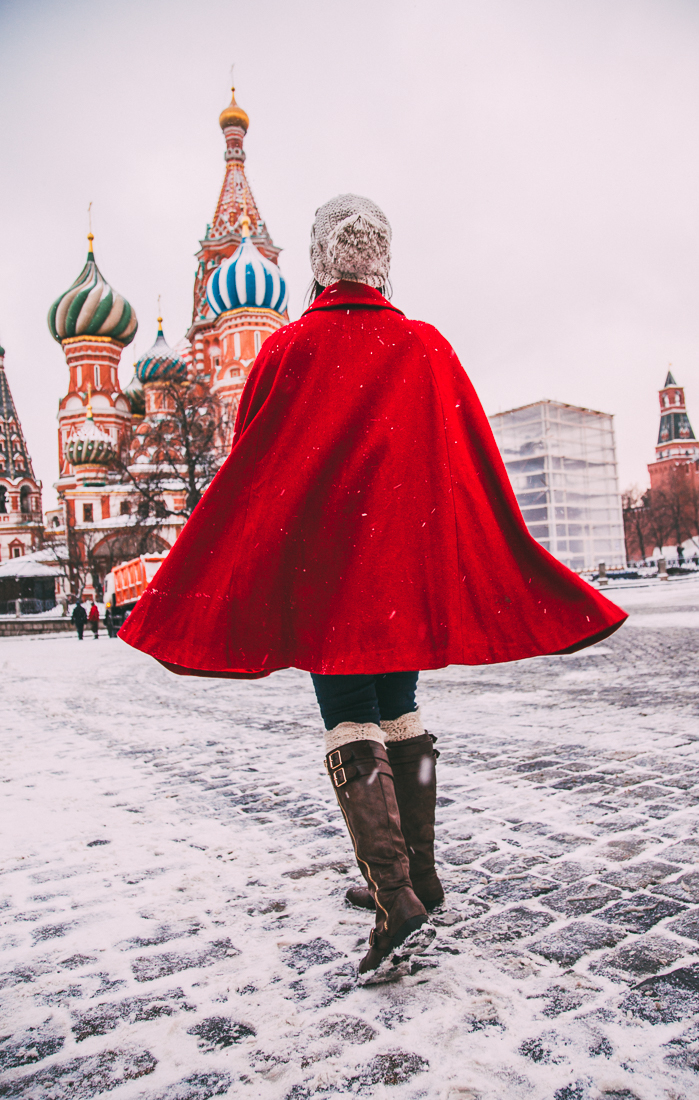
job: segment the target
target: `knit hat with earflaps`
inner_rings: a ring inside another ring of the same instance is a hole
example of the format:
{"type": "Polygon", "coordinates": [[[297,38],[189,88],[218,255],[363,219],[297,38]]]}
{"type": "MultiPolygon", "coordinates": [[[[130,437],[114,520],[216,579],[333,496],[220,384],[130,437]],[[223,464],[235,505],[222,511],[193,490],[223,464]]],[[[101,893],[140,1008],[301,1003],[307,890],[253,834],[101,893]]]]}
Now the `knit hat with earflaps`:
{"type": "Polygon", "coordinates": [[[360,282],[375,287],[383,287],[388,277],[391,258],[390,247],[392,234],[390,224],[381,209],[368,198],[352,194],[338,195],[317,209],[311,233],[310,256],[314,277],[321,286],[328,286],[340,280],[360,282]]]}

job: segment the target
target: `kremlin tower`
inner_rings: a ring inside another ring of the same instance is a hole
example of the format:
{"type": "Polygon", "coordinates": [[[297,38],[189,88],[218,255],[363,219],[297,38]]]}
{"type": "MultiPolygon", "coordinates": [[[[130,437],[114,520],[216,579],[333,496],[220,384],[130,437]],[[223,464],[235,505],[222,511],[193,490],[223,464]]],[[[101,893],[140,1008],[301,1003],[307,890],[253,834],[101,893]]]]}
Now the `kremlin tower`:
{"type": "Polygon", "coordinates": [[[664,385],[659,392],[660,418],[655,461],[649,464],[650,491],[643,494],[640,500],[632,501],[624,508],[628,561],[646,561],[650,557],[666,558],[667,564],[681,564],[687,554],[696,558],[699,535],[697,524],[697,502],[699,498],[699,448],[686,409],[684,391],[676,382],[672,373],[668,371],[664,385]]]}
{"type": "Polygon", "coordinates": [[[658,440],[656,446],[656,461],[677,456],[699,458],[699,448],[686,411],[684,391],[675,381],[671,371],[668,371],[664,386],[659,392],[659,399],[661,415],[658,440]]]}
{"type": "Polygon", "coordinates": [[[659,391],[660,417],[659,433],[655,449],[657,458],[648,467],[651,483],[651,489],[666,490],[676,476],[675,471],[681,470],[688,480],[686,484],[691,484],[699,490],[699,444],[696,439],[686,409],[684,391],[676,382],[671,371],[668,371],[663,388],[659,391]]]}
{"type": "Polygon", "coordinates": [[[160,316],[155,343],[135,362],[135,378],[123,392],[117,371],[123,350],[133,340],[137,330],[136,314],[126,299],[109,285],[95,263],[91,232],[86,263],[76,281],[53,303],[47,319],[52,336],[61,344],[69,370],[68,391],[59,404],[59,508],[51,520],[57,534],[82,547],[94,564],[94,590],[99,593],[101,577],[118,561],[144,551],[135,544],[137,517],[160,517],[154,525],[149,549],[168,549],[185,523],[185,491],[174,474],[164,481],[154,512],[139,494],[134,483],[157,472],[147,439],[151,428],[169,415],[173,384],[195,383],[221,400],[231,430],[244,384],[264,340],[288,321],[286,284],[277,262],[280,250],[274,243],[258,209],[245,174],[244,139],[250,122],[247,113],[236,104],[234,88],[231,102],[218,119],[225,141],[225,176],[214,214],[198,251],[191,327],[175,350],[166,343],[160,316]]]}

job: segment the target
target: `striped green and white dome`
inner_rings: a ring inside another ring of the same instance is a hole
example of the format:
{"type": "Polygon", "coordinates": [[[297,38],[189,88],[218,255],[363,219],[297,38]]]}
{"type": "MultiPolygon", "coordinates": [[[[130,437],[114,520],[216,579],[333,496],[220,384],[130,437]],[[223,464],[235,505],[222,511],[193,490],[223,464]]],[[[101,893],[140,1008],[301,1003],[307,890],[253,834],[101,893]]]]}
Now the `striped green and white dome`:
{"type": "Polygon", "coordinates": [[[88,234],[89,250],[85,267],[70,288],[56,300],[49,311],[48,324],[53,337],[59,342],[79,336],[93,336],[108,337],[126,346],[132,341],[137,331],[138,323],[134,310],[125,298],[109,285],[97,267],[92,248],[93,235],[88,234]]]}
{"type": "Polygon", "coordinates": [[[86,420],[70,437],[66,445],[66,453],[69,461],[73,466],[88,465],[109,465],[115,456],[115,450],[109,435],[98,427],[94,421],[91,406],[88,405],[86,420]]]}

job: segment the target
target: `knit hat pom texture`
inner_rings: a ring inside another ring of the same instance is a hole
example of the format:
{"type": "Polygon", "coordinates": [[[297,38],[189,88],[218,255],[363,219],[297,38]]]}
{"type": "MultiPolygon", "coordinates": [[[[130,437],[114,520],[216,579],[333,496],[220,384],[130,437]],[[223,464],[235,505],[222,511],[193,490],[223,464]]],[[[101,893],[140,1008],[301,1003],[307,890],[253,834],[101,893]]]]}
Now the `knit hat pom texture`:
{"type": "Polygon", "coordinates": [[[367,198],[347,193],[332,199],[317,210],[311,236],[311,263],[315,279],[324,287],[340,280],[359,282],[381,288],[386,282],[390,268],[391,226],[379,207],[367,198]]]}

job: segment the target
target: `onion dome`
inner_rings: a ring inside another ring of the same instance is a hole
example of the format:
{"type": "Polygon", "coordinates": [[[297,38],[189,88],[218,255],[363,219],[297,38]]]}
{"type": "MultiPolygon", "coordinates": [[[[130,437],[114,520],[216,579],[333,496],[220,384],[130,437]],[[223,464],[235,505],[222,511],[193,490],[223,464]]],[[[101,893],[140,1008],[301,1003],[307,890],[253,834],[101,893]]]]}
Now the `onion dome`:
{"type": "Polygon", "coordinates": [[[93,236],[91,232],[88,236],[89,249],[85,266],[73,285],[53,303],[48,316],[48,325],[53,336],[59,343],[68,338],[82,336],[109,337],[127,346],[134,338],[138,325],[135,312],[125,298],[109,285],[97,267],[92,246],[93,236]]]}
{"type": "Polygon", "coordinates": [[[226,107],[219,117],[219,123],[223,131],[230,126],[237,126],[247,132],[249,124],[249,117],[245,111],[237,105],[235,98],[235,88],[231,87],[232,97],[230,105],[226,107]]]}
{"type": "Polygon", "coordinates": [[[243,239],[238,249],[213,272],[207,283],[206,294],[207,300],[215,315],[231,310],[259,307],[270,309],[283,315],[287,305],[288,293],[285,281],[277,264],[269,260],[256,248],[249,235],[250,224],[246,214],[243,218],[243,239]]]}
{"type": "Polygon", "coordinates": [[[114,446],[108,434],[99,428],[94,422],[91,405],[88,404],[86,419],[79,429],[72,434],[66,445],[66,454],[70,463],[75,466],[86,465],[109,465],[115,456],[114,446]]]}
{"type": "Polygon", "coordinates": [[[145,393],[141,384],[135,372],[127,387],[122,391],[129,404],[131,411],[132,417],[142,418],[145,414],[145,393]]]}
{"type": "Polygon", "coordinates": [[[141,383],[162,382],[182,382],[187,376],[187,366],[183,359],[165,342],[162,326],[162,317],[158,317],[158,333],[154,345],[143,354],[135,363],[135,375],[141,383]]]}

